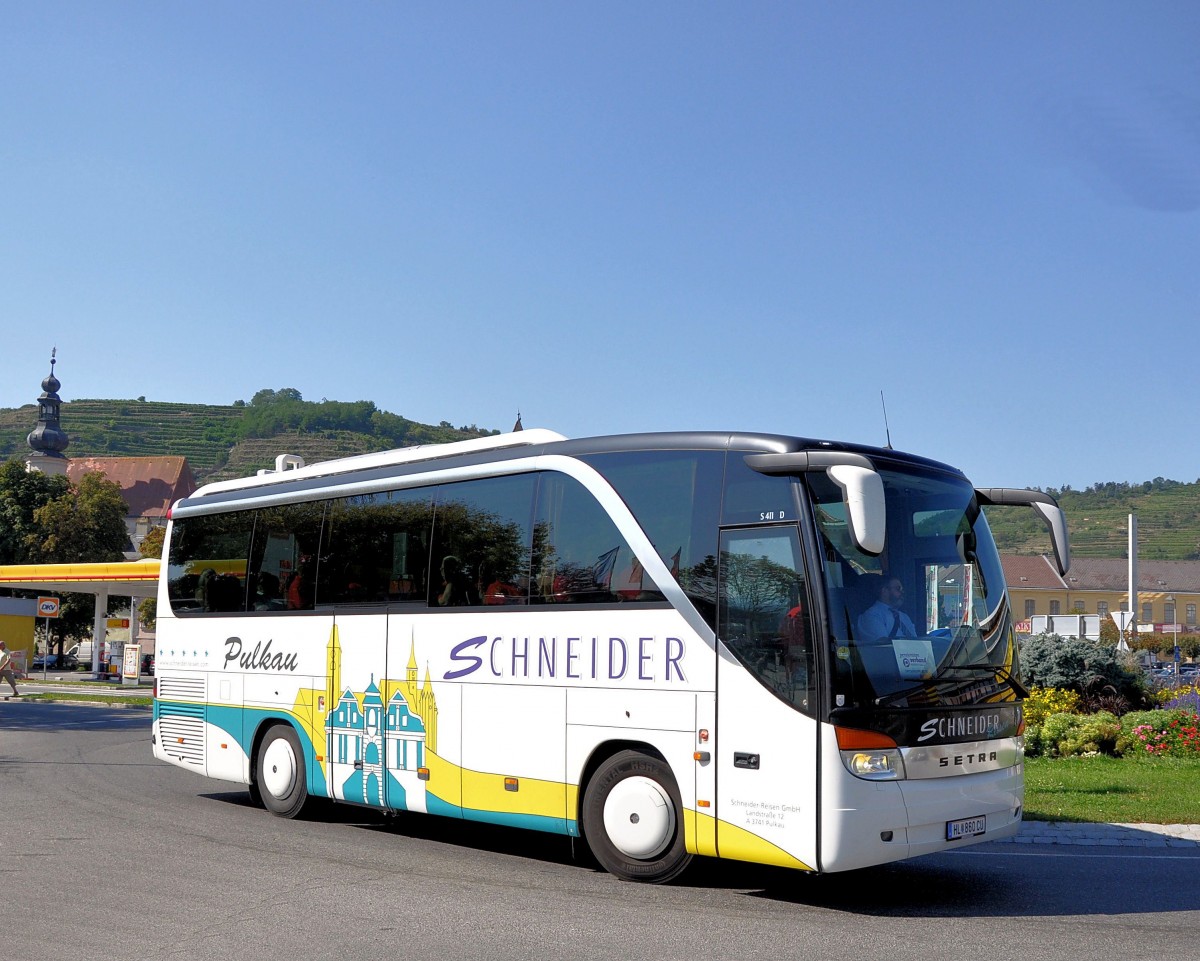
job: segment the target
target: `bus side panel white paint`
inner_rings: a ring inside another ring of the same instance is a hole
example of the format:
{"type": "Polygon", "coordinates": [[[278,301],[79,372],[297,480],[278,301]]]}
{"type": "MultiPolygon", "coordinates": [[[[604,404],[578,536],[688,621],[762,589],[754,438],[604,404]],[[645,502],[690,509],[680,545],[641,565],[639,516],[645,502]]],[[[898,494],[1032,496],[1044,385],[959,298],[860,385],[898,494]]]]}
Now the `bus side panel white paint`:
{"type": "Polygon", "coordinates": [[[569,691],[566,724],[599,727],[691,732],[695,722],[695,696],[692,692],[655,690],[645,691],[587,688],[569,691]]]}
{"type": "Polygon", "coordinates": [[[566,726],[566,691],[560,689],[477,684],[462,687],[462,722],[464,730],[470,732],[462,747],[462,767],[471,771],[532,778],[559,783],[565,782],[566,726]]]}

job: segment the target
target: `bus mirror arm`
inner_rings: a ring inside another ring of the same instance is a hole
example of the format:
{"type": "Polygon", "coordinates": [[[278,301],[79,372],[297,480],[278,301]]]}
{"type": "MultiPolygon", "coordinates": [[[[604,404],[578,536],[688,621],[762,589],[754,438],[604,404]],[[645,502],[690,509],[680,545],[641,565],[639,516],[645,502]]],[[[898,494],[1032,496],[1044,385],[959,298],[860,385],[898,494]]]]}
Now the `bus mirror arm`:
{"type": "Polygon", "coordinates": [[[1070,567],[1069,536],[1064,512],[1053,497],[1041,491],[1005,488],[978,488],[975,493],[981,505],[1030,506],[1050,531],[1057,569],[1065,577],[1070,567]]]}
{"type": "Polygon", "coordinates": [[[752,469],[765,474],[795,474],[813,471],[824,471],[841,490],[847,513],[848,528],[856,547],[865,554],[877,556],[883,552],[886,530],[886,503],[882,479],[866,456],[854,453],[830,450],[746,455],[745,462],[752,469]]]}

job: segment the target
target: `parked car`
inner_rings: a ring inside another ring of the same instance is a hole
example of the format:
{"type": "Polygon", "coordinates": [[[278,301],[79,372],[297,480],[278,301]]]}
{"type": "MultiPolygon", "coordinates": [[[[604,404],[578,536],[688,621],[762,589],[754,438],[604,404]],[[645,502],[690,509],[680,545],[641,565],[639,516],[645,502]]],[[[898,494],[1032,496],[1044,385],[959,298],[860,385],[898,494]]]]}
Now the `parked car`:
{"type": "Polygon", "coordinates": [[[52,653],[44,659],[41,653],[35,655],[32,668],[50,670],[75,670],[78,666],[79,661],[78,656],[80,645],[77,643],[63,653],[61,660],[57,654],[52,653]]]}

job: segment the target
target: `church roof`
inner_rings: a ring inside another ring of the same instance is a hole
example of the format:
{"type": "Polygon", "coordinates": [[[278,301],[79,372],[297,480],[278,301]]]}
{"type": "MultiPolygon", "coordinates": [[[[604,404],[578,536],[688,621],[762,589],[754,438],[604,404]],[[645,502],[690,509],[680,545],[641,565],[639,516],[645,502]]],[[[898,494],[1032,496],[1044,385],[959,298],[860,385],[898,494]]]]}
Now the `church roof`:
{"type": "Polygon", "coordinates": [[[182,456],[147,456],[143,457],[80,457],[71,459],[67,468],[67,475],[74,484],[86,473],[103,472],[108,480],[118,484],[132,516],[164,517],[174,501],[188,496],[196,490],[197,485],[186,458],[182,456]]]}

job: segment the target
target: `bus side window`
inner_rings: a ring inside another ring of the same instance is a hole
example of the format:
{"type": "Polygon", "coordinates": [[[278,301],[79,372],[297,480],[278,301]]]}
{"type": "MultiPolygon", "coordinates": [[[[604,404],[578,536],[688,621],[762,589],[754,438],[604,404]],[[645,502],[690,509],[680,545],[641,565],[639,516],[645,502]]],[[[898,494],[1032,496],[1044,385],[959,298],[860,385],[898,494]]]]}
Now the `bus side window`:
{"type": "Polygon", "coordinates": [[[428,601],[430,607],[501,606],[527,603],[530,575],[531,519],[537,475],[529,473],[441,485],[437,490],[428,601]]]}
{"type": "Polygon", "coordinates": [[[569,476],[546,471],[540,483],[534,533],[533,564],[534,573],[533,602],[548,604],[571,603],[600,603],[662,600],[663,596],[609,516],[586,488],[569,476]]]}
{"type": "Polygon", "coordinates": [[[174,525],[168,565],[168,594],[173,612],[178,615],[243,610],[247,564],[256,512],[243,511],[205,515],[177,520],[174,525]]]}
{"type": "Polygon", "coordinates": [[[265,508],[258,511],[249,574],[250,583],[255,588],[250,599],[252,609],[271,610],[275,609],[312,610],[316,600],[316,580],[318,576],[318,556],[325,505],[323,500],[265,508]],[[258,595],[258,585],[269,585],[273,591],[277,583],[279,594],[275,597],[258,595]]]}
{"type": "Polygon", "coordinates": [[[431,488],[361,495],[341,499],[331,503],[326,520],[318,587],[318,604],[355,605],[423,600],[428,556],[427,546],[431,520],[431,488]]]}
{"type": "Polygon", "coordinates": [[[765,687],[806,714],[815,714],[815,684],[812,634],[797,529],[791,525],[762,528],[744,528],[721,532],[719,607],[719,635],[724,643],[765,687]]]}

